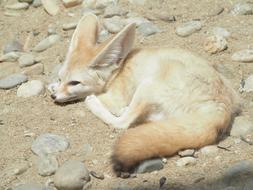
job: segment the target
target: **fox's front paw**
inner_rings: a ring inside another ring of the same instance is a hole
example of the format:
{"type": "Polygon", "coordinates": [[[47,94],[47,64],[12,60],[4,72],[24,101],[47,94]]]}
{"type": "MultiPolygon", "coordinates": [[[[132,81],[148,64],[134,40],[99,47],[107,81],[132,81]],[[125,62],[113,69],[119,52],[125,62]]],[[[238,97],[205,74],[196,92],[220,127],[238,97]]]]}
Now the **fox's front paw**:
{"type": "Polygon", "coordinates": [[[99,99],[94,95],[89,95],[91,96],[87,96],[85,100],[85,103],[89,110],[93,113],[97,115],[100,111],[101,113],[101,108],[103,107],[99,99]]]}

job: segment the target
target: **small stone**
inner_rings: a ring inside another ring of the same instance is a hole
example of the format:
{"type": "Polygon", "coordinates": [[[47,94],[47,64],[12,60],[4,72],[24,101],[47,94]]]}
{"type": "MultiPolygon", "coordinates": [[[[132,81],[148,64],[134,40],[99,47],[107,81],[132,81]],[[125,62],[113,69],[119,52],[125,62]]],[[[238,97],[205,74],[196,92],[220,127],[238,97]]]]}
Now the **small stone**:
{"type": "Polygon", "coordinates": [[[35,62],[34,56],[30,54],[22,54],[19,58],[18,60],[19,64],[19,65],[21,68],[24,67],[33,65],[35,62]]]}
{"type": "Polygon", "coordinates": [[[43,155],[47,154],[56,153],[66,150],[69,146],[69,143],[65,137],[53,134],[47,133],[45,134],[43,134],[38,137],[37,138],[33,143],[31,148],[33,152],[37,155],[43,155]]]}
{"type": "Polygon", "coordinates": [[[235,15],[249,15],[253,14],[253,3],[249,2],[241,2],[236,4],[235,4],[231,11],[232,14],[235,15]]]}
{"type": "Polygon", "coordinates": [[[24,2],[21,3],[20,2],[10,5],[6,5],[5,9],[6,7],[6,9],[19,10],[24,10],[29,8],[29,4],[24,2]]]}
{"type": "Polygon", "coordinates": [[[187,150],[179,151],[178,154],[180,157],[193,156],[195,152],[195,150],[193,149],[185,149],[187,150]]]}
{"type": "Polygon", "coordinates": [[[104,179],[104,175],[102,173],[98,173],[94,171],[90,171],[90,175],[91,175],[96,178],[102,180],[104,179]]]}
{"type": "Polygon", "coordinates": [[[48,30],[48,35],[52,35],[58,33],[56,31],[56,27],[54,25],[50,24],[49,23],[48,28],[47,32],[48,30]]]}
{"type": "Polygon", "coordinates": [[[130,3],[136,5],[145,5],[147,1],[148,0],[129,0],[130,3]]]}
{"type": "Polygon", "coordinates": [[[16,52],[10,52],[6,54],[5,54],[0,57],[0,62],[13,62],[17,61],[20,56],[20,54],[16,52]]]}
{"type": "Polygon", "coordinates": [[[233,61],[244,62],[253,62],[253,48],[251,49],[247,49],[236,52],[231,56],[233,57],[231,57],[233,61]]]}
{"type": "Polygon", "coordinates": [[[167,177],[161,177],[159,181],[159,186],[160,188],[163,187],[163,186],[165,183],[167,179],[165,178],[167,177]]]}
{"type": "Polygon", "coordinates": [[[227,47],[227,42],[225,38],[221,36],[215,35],[216,36],[211,36],[205,39],[204,44],[204,50],[209,53],[214,54],[222,51],[226,49],[227,49],[228,45],[227,47]]]}
{"type": "Polygon", "coordinates": [[[249,181],[252,181],[253,177],[253,164],[251,161],[245,160],[241,160],[243,161],[239,161],[234,164],[227,169],[226,170],[224,174],[224,178],[223,180],[225,184],[233,186],[237,186],[241,184],[241,188],[245,183],[249,181]]]}
{"type": "Polygon", "coordinates": [[[68,8],[75,6],[76,6],[82,3],[83,0],[62,0],[64,6],[68,8]]]}
{"type": "Polygon", "coordinates": [[[63,27],[63,30],[67,31],[68,30],[72,30],[76,28],[77,24],[77,22],[75,22],[71,23],[63,24],[62,29],[63,27]]]}
{"type": "Polygon", "coordinates": [[[180,26],[179,25],[176,29],[176,34],[182,37],[185,37],[190,35],[198,31],[202,28],[202,23],[199,21],[191,21],[186,23],[185,23],[180,26]]]}
{"type": "Polygon", "coordinates": [[[23,97],[25,98],[33,96],[37,96],[43,93],[45,89],[44,90],[44,85],[41,81],[37,80],[33,80],[31,81],[30,81],[21,85],[18,89],[17,92],[17,96],[19,97],[23,97]]]}
{"type": "Polygon", "coordinates": [[[23,46],[20,42],[16,40],[13,40],[9,42],[4,46],[3,53],[6,54],[12,52],[23,52],[23,46]]]}
{"type": "Polygon", "coordinates": [[[218,153],[219,149],[218,150],[217,146],[213,145],[208,145],[210,146],[206,146],[200,149],[200,153],[202,153],[202,154],[210,156],[211,155],[216,155],[218,153]]]}
{"type": "Polygon", "coordinates": [[[116,16],[115,17],[109,18],[104,20],[104,27],[111,33],[117,33],[122,30],[125,25],[125,23],[120,17],[116,16]]]}
{"type": "Polygon", "coordinates": [[[60,36],[56,34],[55,35],[51,35],[49,36],[45,39],[40,42],[34,47],[34,51],[39,52],[41,52],[53,46],[56,42],[60,40],[60,36]]]}
{"type": "Polygon", "coordinates": [[[12,187],[11,190],[53,190],[53,188],[49,186],[42,185],[38,183],[27,183],[29,184],[24,184],[16,186],[17,187],[12,187]]]}
{"type": "Polygon", "coordinates": [[[101,43],[107,39],[108,39],[108,38],[110,34],[107,30],[103,30],[99,33],[98,42],[101,43]]]}
{"type": "Polygon", "coordinates": [[[37,8],[41,6],[42,6],[42,4],[41,0],[33,0],[32,6],[36,8],[37,8]]]}
{"type": "Polygon", "coordinates": [[[218,27],[214,27],[212,31],[213,34],[219,36],[221,36],[227,39],[231,34],[230,35],[230,31],[229,33],[225,28],[218,27]]]}
{"type": "Polygon", "coordinates": [[[127,14],[127,11],[126,11],[122,9],[118,6],[112,5],[113,6],[109,6],[105,8],[104,15],[105,18],[110,18],[116,16],[122,16],[127,14]]]}
{"type": "Polygon", "coordinates": [[[89,171],[88,171],[83,163],[79,161],[71,160],[66,162],[56,171],[54,178],[54,184],[57,189],[64,190],[82,190],[82,189],[90,180],[89,171]]]}
{"type": "Polygon", "coordinates": [[[176,20],[175,16],[171,15],[166,12],[162,12],[158,14],[157,17],[161,20],[167,22],[175,22],[176,20]]]}
{"type": "Polygon", "coordinates": [[[185,157],[181,158],[176,161],[176,165],[180,167],[186,166],[190,165],[188,166],[192,166],[196,164],[196,158],[192,157],[185,157]]]}
{"type": "Polygon", "coordinates": [[[125,20],[127,24],[129,24],[133,23],[138,27],[143,24],[146,23],[151,22],[146,19],[141,17],[132,17],[130,18],[129,18],[125,20]]]}
{"type": "Polygon", "coordinates": [[[151,160],[147,160],[142,162],[136,169],[136,173],[143,173],[150,172],[163,169],[164,166],[162,161],[159,159],[153,159],[151,160]]]}
{"type": "Polygon", "coordinates": [[[29,169],[29,165],[27,163],[23,163],[17,167],[14,171],[14,173],[13,171],[14,175],[20,175],[24,173],[29,169]]]}
{"type": "Polygon", "coordinates": [[[14,74],[10,75],[7,77],[0,80],[0,89],[10,89],[16,87],[16,86],[25,82],[28,80],[27,76],[23,74],[14,74]]]}
{"type": "Polygon", "coordinates": [[[250,118],[251,117],[245,116],[239,116],[235,118],[233,123],[232,126],[230,133],[231,136],[239,137],[244,136],[253,132],[253,123],[250,118]]]}
{"type": "Polygon", "coordinates": [[[117,5],[119,0],[96,0],[96,7],[95,8],[99,9],[103,9],[109,6],[113,5],[117,5]]]}
{"type": "Polygon", "coordinates": [[[32,3],[34,1],[32,0],[17,0],[20,2],[32,3]]]}
{"type": "Polygon", "coordinates": [[[43,6],[46,11],[49,15],[55,16],[59,11],[60,10],[59,5],[57,0],[41,0],[43,6]]]}
{"type": "Polygon", "coordinates": [[[38,161],[37,165],[38,169],[38,171],[39,175],[44,176],[49,176],[54,174],[58,168],[58,162],[55,156],[53,155],[40,155],[38,161]]]}
{"type": "Polygon", "coordinates": [[[150,22],[145,22],[147,23],[144,23],[138,26],[138,30],[142,35],[146,37],[152,35],[156,33],[161,32],[161,30],[156,26],[150,22]]]}
{"type": "Polygon", "coordinates": [[[30,67],[25,68],[22,72],[23,74],[32,76],[35,75],[39,75],[43,74],[44,70],[44,65],[42,63],[38,63],[38,64],[30,66],[30,67]]]}
{"type": "Polygon", "coordinates": [[[86,14],[93,13],[91,14],[99,15],[103,13],[103,10],[99,9],[96,9],[94,10],[86,7],[81,9],[81,14],[82,16],[86,14]]]}

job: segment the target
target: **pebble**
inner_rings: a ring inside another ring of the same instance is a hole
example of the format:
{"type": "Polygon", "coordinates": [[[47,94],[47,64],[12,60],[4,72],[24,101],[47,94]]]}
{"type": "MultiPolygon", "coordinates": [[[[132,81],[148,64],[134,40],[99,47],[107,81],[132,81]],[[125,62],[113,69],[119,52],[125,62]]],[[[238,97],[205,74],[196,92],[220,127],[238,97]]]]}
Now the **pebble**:
{"type": "Polygon", "coordinates": [[[4,46],[3,51],[3,53],[6,54],[12,52],[23,52],[23,46],[20,42],[16,40],[13,40],[9,42],[4,46]]]}
{"type": "Polygon", "coordinates": [[[66,30],[71,30],[75,29],[78,23],[77,22],[74,22],[70,23],[63,24],[63,27],[62,25],[63,30],[68,31],[66,30]]]}
{"type": "Polygon", "coordinates": [[[23,163],[20,165],[13,171],[14,175],[20,175],[26,172],[29,168],[29,167],[28,163],[23,163]]]}
{"type": "Polygon", "coordinates": [[[28,82],[23,84],[19,87],[17,91],[17,95],[18,97],[22,97],[26,98],[28,97],[37,96],[43,93],[45,89],[44,86],[44,85],[41,81],[37,80],[31,80],[33,81],[28,81],[28,82]]]}
{"type": "Polygon", "coordinates": [[[162,31],[156,26],[150,22],[145,22],[147,23],[142,23],[142,24],[138,26],[138,32],[139,32],[144,36],[146,37],[157,33],[162,31]]]}
{"type": "Polygon", "coordinates": [[[43,74],[44,70],[44,65],[42,63],[38,63],[38,64],[33,65],[24,69],[22,72],[23,74],[32,76],[35,75],[39,75],[43,74]]]}
{"type": "Polygon", "coordinates": [[[206,155],[210,156],[211,155],[216,155],[218,153],[219,149],[218,150],[217,146],[213,145],[208,145],[210,146],[206,146],[200,149],[200,153],[206,155]]]}
{"type": "Polygon", "coordinates": [[[21,66],[21,68],[23,67],[30,66],[34,64],[35,64],[35,60],[33,55],[29,54],[22,54],[19,58],[18,60],[20,68],[21,66]]]}
{"type": "Polygon", "coordinates": [[[231,136],[239,137],[241,136],[245,136],[253,132],[253,123],[250,118],[251,117],[245,116],[239,116],[235,118],[233,123],[232,126],[230,133],[231,136]]]}
{"type": "Polygon", "coordinates": [[[235,4],[232,9],[231,12],[234,15],[249,15],[253,14],[253,3],[249,2],[241,2],[236,4],[235,4]]]}
{"type": "Polygon", "coordinates": [[[136,173],[143,173],[155,171],[163,169],[164,165],[161,159],[154,159],[150,160],[147,160],[142,162],[136,169],[136,173]]]}
{"type": "Polygon", "coordinates": [[[103,13],[103,10],[97,9],[94,10],[86,7],[81,9],[81,14],[82,16],[86,14],[93,13],[91,14],[99,15],[103,13]]]}
{"type": "Polygon", "coordinates": [[[6,54],[5,54],[0,57],[0,62],[13,62],[17,61],[20,56],[20,54],[16,52],[10,52],[6,54]]]}
{"type": "Polygon", "coordinates": [[[180,26],[179,25],[176,29],[176,34],[182,37],[185,37],[190,35],[200,30],[202,26],[202,23],[199,21],[190,21],[186,23],[185,23],[180,26]]]}
{"type": "Polygon", "coordinates": [[[22,2],[19,2],[14,4],[8,5],[6,5],[5,8],[8,9],[17,10],[21,10],[28,9],[29,8],[29,4],[24,2],[20,3],[22,2]]]}
{"type": "Polygon", "coordinates": [[[47,29],[48,35],[52,35],[57,33],[56,30],[56,26],[52,25],[54,24],[49,24],[48,27],[48,31],[47,29]]]}
{"type": "Polygon", "coordinates": [[[162,12],[158,14],[157,17],[158,18],[163,21],[168,22],[175,22],[176,20],[175,16],[171,15],[166,12],[162,12]]]}
{"type": "Polygon", "coordinates": [[[235,163],[227,169],[226,170],[224,173],[224,178],[223,180],[226,185],[229,185],[244,186],[246,182],[251,181],[252,183],[253,179],[253,163],[250,161],[246,160],[242,160],[235,163]]]}
{"type": "Polygon", "coordinates": [[[55,16],[59,11],[60,10],[58,1],[56,0],[41,0],[43,6],[47,13],[52,16],[55,16]]]}
{"type": "Polygon", "coordinates": [[[82,190],[82,189],[90,180],[89,172],[86,168],[84,164],[82,162],[73,160],[70,160],[66,162],[56,171],[54,178],[54,184],[57,189],[64,190],[82,190]]]}
{"type": "Polygon", "coordinates": [[[32,6],[36,8],[37,8],[41,6],[42,6],[42,4],[41,0],[33,0],[32,6]]]}
{"type": "Polygon", "coordinates": [[[15,187],[10,188],[12,189],[10,190],[53,190],[53,188],[49,186],[47,186],[37,183],[28,183],[26,184],[19,185],[15,187]]]}
{"type": "Polygon", "coordinates": [[[99,9],[103,9],[111,5],[117,5],[119,0],[96,0],[96,8],[99,9]]]}
{"type": "Polygon", "coordinates": [[[55,156],[53,155],[40,155],[37,163],[38,170],[38,174],[42,176],[50,176],[54,174],[58,168],[58,162],[55,156]]]}
{"type": "Polygon", "coordinates": [[[204,50],[209,53],[214,54],[222,51],[228,48],[226,39],[222,36],[214,35],[216,36],[211,36],[206,38],[204,42],[204,50]]]}
{"type": "Polygon", "coordinates": [[[105,19],[104,22],[104,27],[111,33],[117,33],[122,30],[125,25],[125,22],[119,17],[117,16],[113,16],[115,17],[105,19]]]}
{"type": "Polygon", "coordinates": [[[10,89],[16,87],[18,85],[23,83],[27,81],[28,79],[26,75],[17,73],[18,74],[13,74],[6,77],[7,78],[0,79],[0,89],[10,89]]]}
{"type": "Polygon", "coordinates": [[[101,173],[96,172],[94,171],[90,171],[90,175],[98,179],[103,180],[104,179],[104,175],[101,173]]]}
{"type": "Polygon", "coordinates": [[[231,33],[230,35],[230,31],[229,33],[225,28],[219,27],[214,27],[212,31],[213,34],[219,36],[221,36],[227,39],[229,36],[230,38],[231,33]]]}
{"type": "Polygon", "coordinates": [[[34,48],[34,51],[39,52],[41,52],[53,46],[56,42],[60,40],[60,36],[56,34],[52,35],[51,35],[46,38],[38,43],[34,48]]]}
{"type": "Polygon", "coordinates": [[[128,0],[131,4],[138,5],[145,5],[147,1],[148,0],[128,0]]]}
{"type": "Polygon", "coordinates": [[[66,150],[69,146],[69,143],[65,137],[49,133],[45,133],[36,138],[36,139],[33,143],[31,148],[33,152],[37,155],[43,155],[47,154],[56,153],[66,150]]]}
{"type": "Polygon", "coordinates": [[[83,0],[62,0],[63,4],[66,8],[70,8],[71,7],[76,6],[82,3],[83,0]]]}
{"type": "Polygon", "coordinates": [[[244,62],[253,62],[253,48],[251,49],[247,49],[238,51],[233,54],[231,58],[232,58],[233,61],[244,62]]]}
{"type": "Polygon", "coordinates": [[[104,18],[110,18],[116,16],[122,16],[127,14],[127,11],[122,9],[118,6],[112,5],[113,6],[109,6],[105,8],[104,14],[104,18]]]}
{"type": "Polygon", "coordinates": [[[176,161],[176,165],[180,167],[185,166],[189,166],[187,165],[192,166],[196,164],[196,158],[192,157],[184,157],[182,158],[181,158],[176,161]]]}
{"type": "Polygon", "coordinates": [[[195,150],[193,149],[185,149],[187,150],[179,151],[178,154],[180,157],[193,156],[195,152],[195,150]]]}
{"type": "Polygon", "coordinates": [[[141,17],[132,17],[130,18],[129,18],[125,20],[127,24],[129,24],[133,23],[138,27],[142,24],[144,23],[151,22],[146,19],[141,17]]]}
{"type": "Polygon", "coordinates": [[[99,33],[98,42],[100,43],[106,40],[106,38],[107,40],[110,34],[107,30],[103,30],[99,33]]]}

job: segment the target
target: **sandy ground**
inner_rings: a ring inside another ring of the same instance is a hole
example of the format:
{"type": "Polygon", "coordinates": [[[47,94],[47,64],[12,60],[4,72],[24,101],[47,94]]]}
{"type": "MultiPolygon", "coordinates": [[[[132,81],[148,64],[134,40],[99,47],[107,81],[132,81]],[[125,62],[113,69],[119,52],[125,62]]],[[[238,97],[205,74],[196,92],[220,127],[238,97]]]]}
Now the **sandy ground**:
{"type": "MultiPolygon", "coordinates": [[[[137,175],[137,178],[125,179],[116,178],[111,169],[110,156],[113,145],[120,131],[116,131],[104,124],[88,111],[83,102],[79,102],[62,106],[55,105],[52,101],[48,92],[38,97],[30,98],[21,98],[16,95],[17,88],[9,90],[0,90],[0,120],[4,123],[0,125],[0,190],[5,189],[17,184],[31,182],[39,182],[44,183],[53,177],[41,177],[37,172],[36,163],[37,157],[31,152],[31,145],[35,138],[41,134],[48,132],[66,136],[70,143],[70,148],[57,157],[60,164],[69,159],[75,159],[83,161],[88,169],[103,173],[105,177],[104,181],[92,178],[92,189],[110,189],[126,185],[135,189],[159,189],[159,179],[164,176],[168,179],[162,189],[215,189],[225,169],[235,162],[244,159],[253,160],[252,146],[243,142],[235,143],[235,139],[231,137],[225,140],[232,144],[231,151],[220,150],[217,154],[206,157],[200,155],[195,166],[177,167],[175,163],[179,157],[175,156],[169,159],[163,170],[151,173],[137,175]],[[7,174],[23,162],[29,162],[31,166],[24,174],[16,176],[7,174]],[[91,153],[85,153],[85,144],[90,144],[93,149],[91,153]],[[28,133],[33,133],[28,138],[24,135],[28,133]]],[[[253,73],[253,63],[237,63],[230,60],[233,52],[246,48],[253,45],[253,17],[249,15],[245,16],[231,16],[229,12],[233,4],[239,1],[217,0],[183,0],[179,1],[173,0],[164,1],[160,0],[148,6],[141,7],[129,5],[124,1],[120,1],[119,5],[125,9],[145,17],[151,17],[162,10],[176,16],[176,22],[168,23],[159,20],[152,21],[164,31],[145,38],[141,44],[139,34],[136,41],[136,47],[162,46],[167,47],[181,47],[196,52],[216,66],[232,83],[235,89],[238,89],[241,80],[253,73]],[[228,40],[228,50],[214,55],[207,54],[203,48],[203,41],[210,33],[213,27],[225,27],[231,34],[228,40]],[[184,22],[193,19],[199,19],[204,22],[203,28],[198,32],[186,38],[179,37],[175,33],[175,27],[184,22]],[[225,9],[220,15],[212,15],[221,8],[225,9]]],[[[29,79],[38,79],[48,83],[53,68],[64,59],[73,30],[67,31],[62,31],[62,24],[79,20],[81,13],[81,6],[69,9],[61,8],[61,13],[53,17],[48,15],[42,8],[30,8],[24,11],[20,11],[20,17],[4,17],[4,6],[7,2],[3,0],[0,4],[0,50],[9,41],[15,38],[24,43],[29,35],[37,31],[38,35],[31,37],[30,49],[47,36],[48,25],[52,24],[57,27],[57,33],[62,36],[62,40],[51,48],[39,54],[45,67],[44,75],[30,76],[29,79]],[[74,13],[73,17],[68,16],[69,12],[74,13]]],[[[12,73],[21,71],[17,63],[6,63],[0,63],[0,79],[12,73]]],[[[241,94],[249,106],[243,109],[243,114],[253,117],[250,104],[252,98],[252,94],[241,94]]],[[[14,2],[14,0],[7,0],[8,4],[14,2]]]]}

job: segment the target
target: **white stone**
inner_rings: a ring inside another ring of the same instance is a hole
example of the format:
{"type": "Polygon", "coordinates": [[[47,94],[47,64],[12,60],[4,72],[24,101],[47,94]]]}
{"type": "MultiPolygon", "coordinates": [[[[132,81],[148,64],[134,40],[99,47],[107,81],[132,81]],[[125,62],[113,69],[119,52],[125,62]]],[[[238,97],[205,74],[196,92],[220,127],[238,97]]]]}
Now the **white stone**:
{"type": "Polygon", "coordinates": [[[176,34],[180,36],[185,37],[190,35],[200,30],[202,26],[202,23],[199,21],[190,21],[181,25],[176,28],[176,34]]]}
{"type": "Polygon", "coordinates": [[[53,16],[54,16],[59,12],[60,8],[59,9],[59,4],[58,0],[41,0],[43,6],[47,13],[53,16]]]}
{"type": "Polygon", "coordinates": [[[24,98],[33,96],[37,96],[43,93],[44,91],[44,85],[41,81],[37,80],[31,80],[33,81],[28,81],[28,82],[23,84],[18,88],[17,92],[17,96],[20,97],[24,97],[24,98]]]}
{"type": "Polygon", "coordinates": [[[253,47],[252,49],[248,49],[242,50],[239,51],[234,53],[231,58],[232,58],[233,61],[244,62],[253,62],[253,47]]]}

